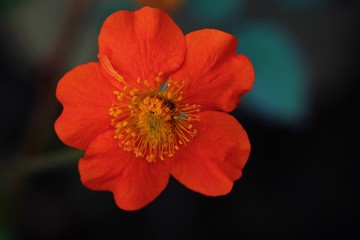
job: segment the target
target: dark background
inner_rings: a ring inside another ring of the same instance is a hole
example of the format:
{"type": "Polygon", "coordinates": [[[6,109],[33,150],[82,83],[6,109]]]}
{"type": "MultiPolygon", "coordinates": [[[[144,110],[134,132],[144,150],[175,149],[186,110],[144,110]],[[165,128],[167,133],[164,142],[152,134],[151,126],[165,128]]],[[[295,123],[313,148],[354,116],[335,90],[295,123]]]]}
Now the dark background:
{"type": "Polygon", "coordinates": [[[135,9],[139,7],[134,1],[57,0],[26,0],[4,1],[0,3],[1,22],[0,43],[1,62],[0,115],[0,240],[15,239],[67,239],[73,237],[84,239],[324,239],[360,239],[359,202],[359,99],[359,23],[360,1],[310,0],[285,1],[197,0],[185,2],[175,8],[164,5],[185,33],[201,28],[217,28],[237,36],[239,43],[239,53],[245,53],[253,61],[257,78],[253,90],[245,96],[233,114],[248,132],[252,145],[252,152],[241,179],[236,181],[230,194],[217,198],[206,197],[191,191],[172,179],[163,193],[153,202],[141,210],[130,213],[117,208],[110,192],[93,192],[81,185],[76,163],[83,153],[63,145],[54,133],[53,125],[62,110],[54,95],[56,84],[62,75],[77,65],[96,60],[98,34],[102,23],[109,14],[121,9],[135,9]]]}

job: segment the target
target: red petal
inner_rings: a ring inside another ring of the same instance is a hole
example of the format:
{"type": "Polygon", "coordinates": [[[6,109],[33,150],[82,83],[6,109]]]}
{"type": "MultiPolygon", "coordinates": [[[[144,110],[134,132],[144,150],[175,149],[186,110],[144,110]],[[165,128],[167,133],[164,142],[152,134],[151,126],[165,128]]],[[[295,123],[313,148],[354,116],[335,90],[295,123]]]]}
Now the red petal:
{"type": "Polygon", "coordinates": [[[212,111],[208,111],[199,113],[200,121],[198,124],[193,124],[198,133],[185,147],[180,148],[173,158],[168,159],[169,166],[171,174],[180,182],[189,188],[204,195],[215,196],[227,194],[232,188],[234,180],[238,179],[242,175],[242,171],[248,159],[250,152],[250,145],[248,137],[245,131],[235,118],[230,115],[224,113],[212,111]]]}
{"type": "Polygon", "coordinates": [[[89,145],[86,151],[85,157],[80,160],[79,165],[79,169],[82,181],[84,185],[93,190],[105,190],[112,191],[116,202],[119,207],[125,210],[136,210],[141,208],[153,201],[165,188],[168,182],[169,177],[169,173],[165,165],[161,160],[154,163],[149,163],[144,159],[136,158],[132,152],[128,152],[119,147],[117,142],[114,138],[114,131],[108,131],[100,135],[93,141],[89,145]]]}
{"type": "Polygon", "coordinates": [[[219,110],[229,112],[233,110],[239,102],[242,95],[251,89],[254,81],[254,70],[252,65],[248,58],[244,55],[236,55],[237,39],[231,35],[218,30],[207,29],[193,32],[186,35],[187,47],[187,51],[186,58],[183,65],[171,78],[178,80],[186,80],[187,82],[183,89],[184,95],[184,101],[194,104],[201,104],[201,111],[208,110],[219,110]]]}
{"type": "Polygon", "coordinates": [[[161,71],[166,76],[179,68],[183,61],[186,50],[185,38],[182,32],[179,28],[167,14],[161,10],[148,7],[145,7],[135,12],[125,11],[118,11],[107,18],[102,27],[99,37],[99,56],[106,55],[117,72],[124,77],[126,82],[135,81],[139,77],[143,80],[148,80],[151,84],[161,71]]]}
{"type": "Polygon", "coordinates": [[[89,142],[95,138],[99,134],[113,127],[110,124],[110,118],[108,111],[112,104],[116,99],[113,93],[115,89],[109,82],[105,80],[101,72],[101,67],[99,63],[88,63],[77,67],[65,74],[59,82],[57,86],[56,95],[58,99],[63,105],[63,112],[57,120],[55,124],[55,130],[60,139],[66,144],[81,149],[85,149],[89,142]]]}

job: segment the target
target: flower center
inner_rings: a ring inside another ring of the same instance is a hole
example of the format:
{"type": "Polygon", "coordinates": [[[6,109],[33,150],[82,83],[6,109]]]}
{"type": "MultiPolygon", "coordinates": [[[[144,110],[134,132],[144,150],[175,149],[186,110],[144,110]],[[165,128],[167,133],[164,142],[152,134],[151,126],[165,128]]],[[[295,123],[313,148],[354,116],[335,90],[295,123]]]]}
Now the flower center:
{"type": "Polygon", "coordinates": [[[172,157],[180,147],[187,144],[197,133],[190,122],[200,120],[196,113],[200,111],[200,106],[195,104],[193,105],[182,103],[183,99],[181,90],[186,82],[174,81],[170,79],[160,86],[161,78],[161,73],[156,79],[157,87],[152,87],[148,81],[137,80],[138,88],[132,88],[125,82],[121,76],[116,73],[106,56],[103,58],[99,58],[108,73],[124,84],[124,90],[113,92],[117,96],[118,102],[113,104],[109,110],[109,114],[112,118],[111,123],[115,128],[115,133],[114,137],[119,140],[119,146],[126,151],[132,151],[136,157],[144,158],[149,162],[153,162],[157,159],[164,160],[164,156],[172,157]]]}

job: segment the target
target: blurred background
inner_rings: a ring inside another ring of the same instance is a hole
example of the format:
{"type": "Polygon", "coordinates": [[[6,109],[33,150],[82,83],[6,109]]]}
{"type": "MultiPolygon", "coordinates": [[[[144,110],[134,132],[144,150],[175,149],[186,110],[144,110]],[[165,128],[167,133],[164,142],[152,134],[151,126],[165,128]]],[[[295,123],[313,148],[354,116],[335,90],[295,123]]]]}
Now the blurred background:
{"type": "Polygon", "coordinates": [[[322,239],[360,239],[359,190],[360,185],[359,168],[359,76],[359,23],[360,1],[328,0],[267,0],[102,0],[0,0],[1,29],[0,34],[1,73],[0,102],[0,240],[17,239],[65,239],[73,237],[84,239],[322,239]],[[135,10],[143,5],[157,6],[167,11],[185,33],[204,28],[215,28],[234,34],[239,40],[238,52],[246,54],[254,63],[256,78],[253,90],[245,96],[233,114],[248,132],[252,145],[252,152],[241,179],[235,182],[232,192],[224,197],[210,198],[191,191],[172,179],[166,189],[156,200],[140,211],[128,212],[118,209],[110,192],[93,192],[82,186],[77,169],[77,163],[83,152],[67,147],[59,141],[53,129],[54,122],[61,112],[61,106],[55,98],[55,87],[60,77],[77,65],[96,60],[98,33],[105,18],[113,12],[123,9],[135,10]]]}

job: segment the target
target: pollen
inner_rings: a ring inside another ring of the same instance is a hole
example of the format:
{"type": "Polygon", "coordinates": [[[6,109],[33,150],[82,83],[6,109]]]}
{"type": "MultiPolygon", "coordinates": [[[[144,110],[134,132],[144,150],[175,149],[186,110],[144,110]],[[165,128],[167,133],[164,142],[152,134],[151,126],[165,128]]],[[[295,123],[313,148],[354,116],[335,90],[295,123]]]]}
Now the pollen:
{"type": "Polygon", "coordinates": [[[118,101],[111,106],[108,113],[111,117],[111,124],[115,129],[114,138],[119,141],[119,146],[126,151],[133,152],[136,157],[145,159],[149,162],[154,162],[159,159],[163,160],[167,157],[173,157],[180,148],[187,145],[197,133],[191,122],[201,120],[197,114],[200,110],[200,105],[183,103],[182,89],[185,83],[169,79],[163,82],[161,73],[154,79],[155,86],[153,86],[146,80],[136,79],[136,86],[131,86],[125,82],[124,78],[119,75],[111,65],[105,55],[103,65],[108,73],[121,82],[124,86],[124,90],[113,91],[118,101]]]}

